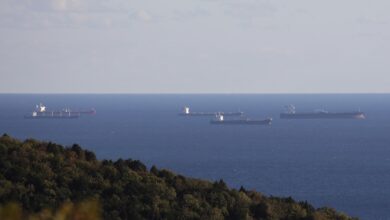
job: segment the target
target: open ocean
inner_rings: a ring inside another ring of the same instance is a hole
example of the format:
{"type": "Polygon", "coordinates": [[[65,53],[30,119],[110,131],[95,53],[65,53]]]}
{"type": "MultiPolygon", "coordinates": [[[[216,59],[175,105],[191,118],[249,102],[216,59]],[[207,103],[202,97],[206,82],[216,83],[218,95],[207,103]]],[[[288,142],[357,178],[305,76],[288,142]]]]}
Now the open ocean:
{"type": "Polygon", "coordinates": [[[390,219],[390,94],[322,95],[27,95],[1,94],[0,99],[0,133],[6,133],[19,139],[32,138],[68,145],[78,143],[84,148],[94,151],[100,159],[111,159],[126,158],[139,159],[150,167],[153,164],[160,168],[166,168],[187,176],[212,180],[223,179],[229,186],[238,188],[242,185],[247,189],[255,189],[267,195],[290,196],[297,200],[306,200],[317,207],[329,206],[353,216],[373,220],[390,219]],[[177,115],[185,104],[190,106],[192,111],[242,111],[251,118],[261,118],[270,117],[274,119],[271,126],[228,125],[224,126],[209,124],[210,117],[181,117],[177,115]],[[279,113],[283,112],[285,104],[295,104],[297,112],[324,109],[332,112],[361,110],[366,113],[367,120],[342,119],[338,120],[279,120],[279,113]],[[74,109],[96,109],[97,115],[68,120],[54,119],[29,120],[22,117],[34,109],[36,104],[43,102],[49,109],[57,110],[67,107],[74,109]]]}

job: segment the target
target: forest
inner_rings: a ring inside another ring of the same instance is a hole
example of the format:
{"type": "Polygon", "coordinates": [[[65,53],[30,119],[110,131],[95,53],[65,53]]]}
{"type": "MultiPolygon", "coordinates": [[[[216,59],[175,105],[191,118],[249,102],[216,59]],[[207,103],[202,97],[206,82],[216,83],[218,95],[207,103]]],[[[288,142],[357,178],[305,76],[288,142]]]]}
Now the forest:
{"type": "Polygon", "coordinates": [[[50,142],[44,142],[32,139],[18,140],[5,134],[0,137],[0,219],[18,220],[23,219],[108,219],[112,220],[129,219],[259,219],[285,219],[320,220],[333,219],[342,220],[355,219],[328,207],[315,208],[306,201],[296,201],[290,197],[282,198],[270,196],[242,187],[238,189],[229,188],[223,180],[213,182],[182,176],[171,171],[153,166],[149,169],[140,161],[131,159],[105,160],[98,160],[93,152],[83,149],[77,144],[66,147],[50,142]]]}

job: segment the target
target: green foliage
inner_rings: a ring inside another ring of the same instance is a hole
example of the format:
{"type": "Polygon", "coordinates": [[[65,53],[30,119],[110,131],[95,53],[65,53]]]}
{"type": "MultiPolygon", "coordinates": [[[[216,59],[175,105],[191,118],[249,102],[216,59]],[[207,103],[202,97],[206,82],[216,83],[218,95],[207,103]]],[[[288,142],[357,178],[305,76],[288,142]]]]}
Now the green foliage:
{"type": "Polygon", "coordinates": [[[36,213],[30,214],[24,212],[19,204],[15,203],[9,203],[3,206],[0,206],[0,219],[5,220],[22,220],[26,219],[31,220],[97,220],[101,219],[101,209],[98,200],[90,200],[75,204],[68,202],[63,204],[54,212],[49,209],[44,209],[36,213]]]}
{"type": "Polygon", "coordinates": [[[257,192],[247,190],[242,187],[238,190],[228,188],[223,180],[212,182],[185,177],[154,166],[148,171],[145,165],[137,160],[97,160],[93,152],[82,149],[79,145],[75,144],[68,148],[52,143],[41,142],[31,139],[22,142],[4,134],[0,139],[0,219],[97,219],[101,216],[105,219],[250,219],[335,219],[346,220],[351,218],[332,209],[328,208],[316,209],[306,202],[297,202],[290,198],[267,197],[257,192]]]}

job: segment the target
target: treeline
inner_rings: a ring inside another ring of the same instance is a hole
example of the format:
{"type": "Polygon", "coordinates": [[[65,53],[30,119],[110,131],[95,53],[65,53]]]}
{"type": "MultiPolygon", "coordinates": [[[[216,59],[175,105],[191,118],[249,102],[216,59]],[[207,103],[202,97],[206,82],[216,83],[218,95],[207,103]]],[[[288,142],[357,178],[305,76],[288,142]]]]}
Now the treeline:
{"type": "Polygon", "coordinates": [[[267,197],[258,192],[248,191],[242,187],[238,190],[228,188],[223,180],[212,182],[190,178],[175,174],[167,170],[159,169],[154,166],[149,170],[144,164],[136,160],[97,160],[94,153],[83,149],[77,144],[67,148],[51,142],[42,142],[31,139],[22,141],[3,135],[0,139],[0,219],[12,218],[12,207],[18,214],[17,218],[25,219],[32,216],[36,219],[56,219],[58,215],[66,216],[58,219],[78,219],[74,216],[87,215],[94,218],[113,219],[303,219],[307,220],[314,219],[322,220],[329,219],[335,219],[346,220],[351,218],[330,208],[315,208],[306,202],[297,202],[290,198],[267,197]],[[72,207],[67,209],[63,207],[72,207]]]}

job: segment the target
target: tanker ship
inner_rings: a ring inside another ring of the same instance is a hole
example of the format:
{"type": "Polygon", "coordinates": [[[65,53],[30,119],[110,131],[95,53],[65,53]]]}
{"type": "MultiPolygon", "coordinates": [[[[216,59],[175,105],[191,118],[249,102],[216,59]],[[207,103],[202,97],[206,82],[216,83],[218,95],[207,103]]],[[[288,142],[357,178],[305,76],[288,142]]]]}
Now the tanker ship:
{"type": "Polygon", "coordinates": [[[304,112],[298,113],[295,111],[295,107],[293,105],[289,105],[287,106],[286,107],[287,111],[285,113],[281,113],[280,116],[281,119],[364,119],[366,118],[364,112],[359,111],[345,112],[330,112],[323,110],[317,110],[313,112],[304,112]]]}
{"type": "Polygon", "coordinates": [[[27,115],[24,116],[25,119],[46,119],[44,118],[53,119],[72,119],[79,118],[82,114],[86,114],[91,115],[96,113],[96,110],[94,109],[83,111],[74,111],[68,108],[58,111],[47,111],[46,106],[41,103],[40,104],[36,106],[36,108],[31,114],[27,115]]]}
{"type": "Polygon", "coordinates": [[[272,121],[272,118],[260,119],[252,119],[246,118],[230,119],[226,119],[223,117],[225,116],[220,114],[215,116],[217,117],[209,122],[212,124],[223,125],[225,124],[230,125],[270,125],[272,121]]]}
{"type": "Polygon", "coordinates": [[[178,114],[181,116],[213,116],[217,115],[234,116],[242,116],[243,114],[244,113],[240,111],[234,112],[191,112],[189,107],[185,106],[187,107],[184,107],[182,112],[178,114]]]}

